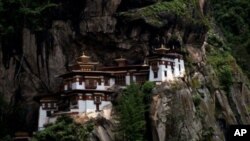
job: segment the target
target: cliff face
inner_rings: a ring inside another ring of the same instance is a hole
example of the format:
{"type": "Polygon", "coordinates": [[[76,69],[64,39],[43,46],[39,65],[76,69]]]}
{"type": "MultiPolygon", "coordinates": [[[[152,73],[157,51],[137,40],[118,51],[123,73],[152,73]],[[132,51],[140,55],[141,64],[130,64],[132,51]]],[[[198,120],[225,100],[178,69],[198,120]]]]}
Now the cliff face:
{"type": "MultiPolygon", "coordinates": [[[[228,93],[223,89],[219,83],[219,77],[216,73],[214,68],[208,63],[206,54],[208,54],[206,50],[211,46],[206,43],[198,48],[191,45],[186,46],[192,61],[192,69],[187,70],[187,77],[173,84],[164,84],[156,88],[153,92],[153,100],[151,106],[151,112],[154,140],[160,141],[171,140],[203,140],[222,141],[226,139],[226,131],[229,124],[249,124],[250,120],[249,113],[249,86],[242,73],[235,73],[233,77],[233,82],[230,88],[230,92],[228,93]]],[[[236,65],[234,59],[232,64],[236,65]]]]}
{"type": "MultiPolygon", "coordinates": [[[[226,49],[218,47],[209,40],[211,36],[208,32],[208,28],[206,22],[207,2],[204,0],[200,0],[195,8],[194,12],[198,11],[199,15],[188,16],[190,8],[187,4],[175,1],[156,3],[156,0],[141,1],[111,0],[86,0],[82,6],[77,22],[70,20],[56,20],[52,22],[52,27],[45,32],[35,33],[31,32],[28,28],[23,28],[22,33],[22,49],[21,53],[12,52],[9,59],[0,59],[0,91],[10,103],[24,105],[26,113],[26,125],[31,129],[36,127],[36,118],[37,104],[33,101],[33,97],[41,94],[52,93],[58,90],[61,82],[55,76],[66,72],[68,64],[72,63],[76,57],[80,55],[82,51],[86,51],[94,60],[98,61],[103,65],[113,65],[113,59],[121,55],[127,58],[132,63],[142,63],[145,56],[150,52],[152,48],[157,47],[162,43],[171,46],[179,47],[186,53],[185,55],[187,74],[184,78],[173,84],[163,84],[155,88],[151,105],[152,133],[154,141],[177,140],[196,140],[207,139],[215,141],[220,141],[225,140],[225,131],[228,124],[246,124],[250,122],[249,112],[250,100],[250,94],[248,80],[244,76],[233,58],[229,54],[229,62],[233,78],[229,85],[224,86],[220,78],[221,70],[216,67],[220,66],[214,60],[217,51],[224,55],[226,49]],[[130,9],[134,9],[131,11],[126,11],[130,9]],[[6,69],[6,63],[9,64],[6,69]]],[[[3,49],[0,54],[0,58],[4,58],[5,53],[3,49]]]]}

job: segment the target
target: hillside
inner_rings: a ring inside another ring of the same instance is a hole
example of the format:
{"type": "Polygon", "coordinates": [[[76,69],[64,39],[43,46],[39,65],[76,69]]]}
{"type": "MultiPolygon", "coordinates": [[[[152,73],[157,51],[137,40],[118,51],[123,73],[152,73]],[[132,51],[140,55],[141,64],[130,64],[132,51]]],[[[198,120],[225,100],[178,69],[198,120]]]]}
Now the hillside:
{"type": "MultiPolygon", "coordinates": [[[[250,124],[250,107],[249,62],[249,21],[250,3],[246,0],[238,0],[234,2],[224,2],[213,0],[95,0],[85,0],[74,2],[67,0],[34,1],[24,0],[14,0],[8,1],[0,0],[0,28],[0,128],[0,139],[8,135],[12,136],[17,131],[25,131],[32,132],[37,129],[37,125],[39,104],[33,100],[36,96],[55,93],[62,83],[61,79],[54,77],[69,71],[69,66],[84,51],[103,66],[110,66],[115,64],[114,59],[120,56],[127,58],[130,64],[143,63],[143,59],[162,43],[169,47],[174,46],[184,52],[184,56],[186,71],[185,77],[173,83],[167,83],[154,87],[150,94],[150,110],[146,115],[145,122],[146,126],[144,130],[148,135],[142,134],[144,140],[163,141],[187,140],[192,141],[204,140],[209,141],[226,141],[226,129],[231,124],[250,124]]],[[[113,121],[106,121],[96,122],[92,132],[94,136],[88,137],[94,141],[106,141],[115,140],[110,125],[113,121]]],[[[114,101],[114,105],[120,100],[119,97],[114,101]]]]}

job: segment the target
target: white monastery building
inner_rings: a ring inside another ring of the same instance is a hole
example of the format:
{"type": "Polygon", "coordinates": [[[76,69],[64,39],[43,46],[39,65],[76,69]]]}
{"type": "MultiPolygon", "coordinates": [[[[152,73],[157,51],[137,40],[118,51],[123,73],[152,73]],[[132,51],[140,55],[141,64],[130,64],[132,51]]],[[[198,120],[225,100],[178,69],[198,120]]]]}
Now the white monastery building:
{"type": "Polygon", "coordinates": [[[58,116],[63,114],[70,115],[75,115],[83,113],[92,112],[98,112],[103,109],[105,105],[111,104],[111,98],[113,93],[112,88],[115,86],[119,86],[122,88],[124,88],[132,83],[136,83],[141,84],[147,81],[151,81],[157,84],[164,82],[174,81],[177,77],[183,77],[185,73],[185,69],[184,62],[182,54],[177,51],[173,49],[168,49],[163,46],[163,44],[160,48],[156,48],[152,54],[148,55],[145,59],[144,64],[136,65],[129,65],[127,60],[122,57],[114,60],[117,62],[117,66],[97,68],[98,63],[91,61],[89,56],[88,56],[83,53],[80,57],[76,59],[76,63],[68,67],[72,70],[65,74],[57,76],[63,79],[63,84],[62,89],[58,92],[54,94],[43,95],[37,97],[40,105],[39,113],[38,130],[42,130],[46,124],[54,122],[58,116]]]}

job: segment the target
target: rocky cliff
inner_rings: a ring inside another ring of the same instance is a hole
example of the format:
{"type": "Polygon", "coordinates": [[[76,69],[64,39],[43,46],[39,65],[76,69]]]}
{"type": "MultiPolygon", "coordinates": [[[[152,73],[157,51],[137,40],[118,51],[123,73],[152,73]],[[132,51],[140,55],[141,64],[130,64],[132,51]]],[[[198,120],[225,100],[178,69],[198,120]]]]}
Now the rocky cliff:
{"type": "MultiPolygon", "coordinates": [[[[57,18],[52,21],[51,27],[44,31],[34,32],[28,28],[23,27],[21,31],[20,48],[16,49],[15,47],[7,49],[3,44],[1,45],[0,62],[0,93],[3,94],[6,100],[13,105],[20,105],[25,112],[26,127],[31,130],[36,128],[37,112],[38,104],[32,100],[34,96],[56,92],[61,83],[60,80],[54,76],[64,73],[68,70],[68,65],[73,62],[76,57],[80,55],[82,51],[86,51],[94,60],[98,61],[103,65],[113,65],[113,59],[121,55],[128,58],[130,64],[137,63],[142,63],[144,58],[153,48],[157,47],[162,43],[180,48],[185,52],[185,56],[187,72],[185,77],[172,84],[163,84],[155,88],[152,93],[151,118],[153,141],[178,140],[206,140],[221,141],[225,140],[225,135],[226,129],[229,124],[246,124],[250,122],[249,108],[250,104],[250,95],[248,79],[244,75],[234,59],[223,46],[223,40],[216,27],[207,16],[208,10],[207,6],[208,2],[204,0],[186,2],[182,1],[165,1],[149,0],[145,1],[119,0],[86,0],[77,4],[80,8],[74,11],[75,18],[57,18]],[[233,78],[229,80],[223,78],[229,78],[233,78]]],[[[108,139],[103,139],[103,133],[100,133],[99,140],[110,140],[108,139]]],[[[101,127],[96,129],[98,131],[105,130],[101,127]]]]}

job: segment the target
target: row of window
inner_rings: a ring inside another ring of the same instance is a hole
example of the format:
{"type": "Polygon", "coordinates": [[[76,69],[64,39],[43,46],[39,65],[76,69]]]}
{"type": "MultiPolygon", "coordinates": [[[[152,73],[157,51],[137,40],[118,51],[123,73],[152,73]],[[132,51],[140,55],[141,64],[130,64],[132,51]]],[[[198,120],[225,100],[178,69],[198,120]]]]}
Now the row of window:
{"type": "Polygon", "coordinates": [[[56,108],[57,106],[57,104],[55,103],[42,103],[42,108],[56,108]]]}

